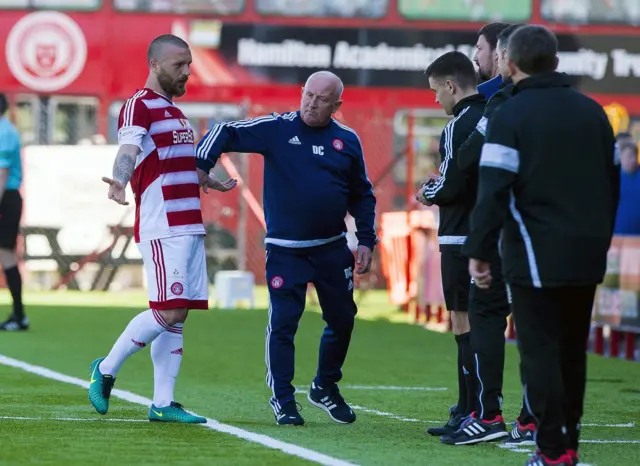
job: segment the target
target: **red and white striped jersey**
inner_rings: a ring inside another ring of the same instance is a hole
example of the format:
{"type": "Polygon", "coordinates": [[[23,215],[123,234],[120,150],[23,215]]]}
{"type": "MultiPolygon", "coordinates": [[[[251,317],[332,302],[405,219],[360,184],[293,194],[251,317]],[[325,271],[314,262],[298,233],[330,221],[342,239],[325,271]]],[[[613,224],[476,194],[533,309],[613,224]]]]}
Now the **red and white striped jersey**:
{"type": "Polygon", "coordinates": [[[130,183],[135,197],[136,209],[134,229],[136,242],[184,235],[205,234],[202,217],[199,188],[195,160],[194,133],[189,122],[180,109],[165,97],[149,89],[142,89],[129,98],[121,109],[118,125],[118,139],[120,145],[127,144],[137,145],[141,151],[137,157],[134,173],[130,183]]]}

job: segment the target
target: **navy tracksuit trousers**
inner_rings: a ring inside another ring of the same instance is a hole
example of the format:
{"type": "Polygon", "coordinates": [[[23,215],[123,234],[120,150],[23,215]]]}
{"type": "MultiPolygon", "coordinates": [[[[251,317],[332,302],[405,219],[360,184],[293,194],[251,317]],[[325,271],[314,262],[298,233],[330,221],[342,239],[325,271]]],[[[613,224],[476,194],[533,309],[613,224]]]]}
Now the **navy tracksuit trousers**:
{"type": "Polygon", "coordinates": [[[326,245],[304,248],[287,248],[267,244],[266,274],[270,299],[269,320],[266,332],[266,360],[267,372],[266,381],[272,392],[271,406],[276,412],[285,404],[294,400],[294,338],[304,309],[308,283],[313,283],[316,289],[324,320],[326,324],[320,343],[318,369],[314,382],[321,387],[330,387],[342,378],[341,370],[348,350],[357,310],[353,297],[354,285],[353,277],[355,257],[343,239],[326,245]]]}

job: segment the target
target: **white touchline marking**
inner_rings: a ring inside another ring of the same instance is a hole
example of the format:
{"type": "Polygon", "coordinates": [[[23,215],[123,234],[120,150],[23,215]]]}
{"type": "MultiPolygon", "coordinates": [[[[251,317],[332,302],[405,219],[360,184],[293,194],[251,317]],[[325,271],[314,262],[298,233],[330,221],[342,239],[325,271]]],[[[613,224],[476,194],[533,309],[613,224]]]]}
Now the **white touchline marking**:
{"type": "MultiPolygon", "coordinates": [[[[359,410],[368,413],[391,418],[399,421],[408,422],[419,422],[428,423],[443,424],[447,421],[441,420],[423,420],[405,417],[392,413],[364,407],[356,405],[350,405],[352,409],[359,410]]],[[[619,428],[631,428],[635,427],[634,421],[629,423],[617,424],[610,424],[588,423],[581,424],[581,427],[596,427],[619,428]]],[[[307,394],[308,390],[298,388],[294,389],[296,394],[307,394]]],[[[504,446],[504,448],[510,448],[510,446],[504,446]]]]}
{"type": "Polygon", "coordinates": [[[376,390],[384,391],[382,390],[401,391],[446,391],[449,389],[446,387],[417,387],[395,386],[375,386],[353,385],[346,385],[340,388],[348,389],[361,390],[376,390]]]}
{"type": "Polygon", "coordinates": [[[640,440],[606,440],[594,439],[588,440],[580,439],[580,443],[603,444],[640,444],[640,440]]]}
{"type": "MultiPolygon", "coordinates": [[[[339,387],[342,389],[362,390],[381,391],[446,391],[449,389],[446,387],[416,387],[394,386],[379,386],[357,385],[345,385],[339,387]]],[[[307,393],[306,389],[300,388],[296,388],[296,391],[300,393],[307,393]]]]}
{"type": "Polygon", "coordinates": [[[630,423],[614,424],[608,424],[586,423],[580,423],[581,427],[597,427],[618,428],[631,428],[635,427],[635,422],[628,422],[630,423]]]}
{"type": "MultiPolygon", "coordinates": [[[[235,436],[251,442],[257,443],[270,448],[320,464],[330,466],[350,466],[355,464],[339,459],[299,446],[281,441],[263,434],[259,434],[221,423],[213,419],[207,418],[207,423],[200,425],[210,429],[235,436]]],[[[81,387],[85,389],[89,389],[89,381],[70,376],[39,366],[34,365],[15,359],[0,354],[0,364],[18,369],[53,380],[81,387]]],[[[113,389],[112,396],[132,403],[147,406],[152,405],[152,400],[124,390],[113,389]]]]}
{"type": "MultiPolygon", "coordinates": [[[[377,410],[356,405],[350,405],[351,408],[355,410],[360,411],[367,413],[390,418],[405,422],[433,423],[439,424],[445,421],[427,421],[401,416],[391,413],[377,410]]],[[[296,389],[295,392],[297,394],[307,394],[309,391],[301,389],[296,389]]]]}
{"type": "Polygon", "coordinates": [[[533,453],[535,449],[531,448],[526,448],[526,446],[508,445],[500,443],[494,445],[496,446],[496,447],[507,450],[511,452],[518,453],[533,453]]]}
{"type": "Polygon", "coordinates": [[[103,419],[97,418],[81,418],[59,417],[53,417],[49,418],[43,417],[34,417],[12,416],[0,416],[0,419],[9,420],[39,421],[72,421],[81,422],[85,421],[92,422],[144,422],[148,423],[148,420],[139,419],[107,418],[103,419]]]}
{"type": "Polygon", "coordinates": [[[367,413],[374,414],[379,416],[388,417],[399,421],[406,422],[433,423],[440,423],[440,421],[425,421],[417,419],[401,416],[388,412],[381,411],[377,410],[356,405],[350,405],[352,409],[353,409],[367,413]]]}

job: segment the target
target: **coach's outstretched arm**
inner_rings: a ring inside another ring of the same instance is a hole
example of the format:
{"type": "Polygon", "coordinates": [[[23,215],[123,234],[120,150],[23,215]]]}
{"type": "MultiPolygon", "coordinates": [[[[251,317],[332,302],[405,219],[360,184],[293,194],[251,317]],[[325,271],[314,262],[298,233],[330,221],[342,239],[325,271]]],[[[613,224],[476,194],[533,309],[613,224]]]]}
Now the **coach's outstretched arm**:
{"type": "Polygon", "coordinates": [[[511,202],[511,191],[520,167],[520,154],[517,148],[516,139],[516,131],[508,117],[498,111],[490,121],[487,133],[487,141],[483,147],[479,167],[479,183],[476,204],[471,216],[471,230],[463,247],[463,254],[470,258],[470,271],[478,287],[485,288],[489,286],[491,278],[489,264],[497,242],[511,202]]]}
{"type": "Polygon", "coordinates": [[[221,123],[214,126],[202,139],[197,145],[196,154],[196,166],[207,173],[214,167],[222,153],[233,152],[258,153],[263,155],[268,151],[272,133],[277,130],[280,114],[275,113],[268,115],[251,119],[221,123]]]}
{"type": "Polygon", "coordinates": [[[375,214],[376,200],[373,190],[373,186],[368,177],[361,143],[359,142],[359,152],[351,173],[348,213],[354,217],[356,224],[356,236],[360,246],[366,246],[371,252],[378,241],[375,231],[375,214]]]}

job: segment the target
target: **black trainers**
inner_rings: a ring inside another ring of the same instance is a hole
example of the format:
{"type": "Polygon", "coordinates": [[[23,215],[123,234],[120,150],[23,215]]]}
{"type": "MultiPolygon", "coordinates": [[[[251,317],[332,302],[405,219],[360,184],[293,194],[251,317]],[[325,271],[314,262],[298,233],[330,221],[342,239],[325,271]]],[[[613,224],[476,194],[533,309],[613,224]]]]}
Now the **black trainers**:
{"type": "Polygon", "coordinates": [[[292,400],[281,407],[279,410],[275,409],[273,401],[271,405],[274,410],[275,418],[278,425],[284,425],[303,426],[305,422],[299,412],[298,405],[295,401],[292,400]]]}
{"type": "Polygon", "coordinates": [[[449,408],[449,419],[445,425],[440,427],[433,427],[426,430],[429,435],[436,436],[451,435],[457,430],[458,430],[464,419],[463,415],[457,413],[457,404],[449,408]]]}
{"type": "Polygon", "coordinates": [[[513,422],[513,427],[511,431],[507,437],[504,442],[505,445],[514,446],[535,446],[536,444],[534,439],[535,429],[535,424],[521,425],[519,421],[513,422]]]}
{"type": "Polygon", "coordinates": [[[346,424],[353,423],[356,419],[356,415],[344,400],[339,391],[337,384],[330,388],[325,388],[318,386],[313,381],[308,396],[309,402],[315,406],[326,411],[333,420],[339,423],[346,424]]]}
{"type": "Polygon", "coordinates": [[[0,325],[0,331],[25,331],[29,329],[29,322],[27,318],[25,318],[20,322],[14,319],[15,318],[11,318],[1,324],[0,325]]]}
{"type": "Polygon", "coordinates": [[[457,431],[452,434],[441,437],[441,442],[450,445],[468,445],[498,440],[508,436],[504,420],[501,416],[497,416],[492,420],[479,420],[472,416],[466,419],[457,431]]]}

